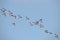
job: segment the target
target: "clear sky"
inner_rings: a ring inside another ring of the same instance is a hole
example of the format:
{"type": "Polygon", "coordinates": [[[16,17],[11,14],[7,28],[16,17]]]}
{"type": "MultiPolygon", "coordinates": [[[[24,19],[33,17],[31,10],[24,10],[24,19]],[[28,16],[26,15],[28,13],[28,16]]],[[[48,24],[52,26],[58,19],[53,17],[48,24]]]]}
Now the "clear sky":
{"type": "Polygon", "coordinates": [[[59,32],[60,28],[60,20],[59,22],[60,18],[60,5],[59,4],[60,0],[0,0],[0,9],[2,8],[6,8],[6,9],[11,11],[15,14],[13,15],[19,15],[23,16],[23,18],[18,20],[19,19],[15,19],[11,17],[10,17],[8,12],[6,12],[7,14],[7,16],[5,17],[1,15],[2,12],[0,11],[0,40],[58,40],[52,35],[48,34],[43,31],[46,29],[50,31],[50,32],[57,33],[60,37],[60,30],[59,32]],[[30,21],[40,20],[38,19],[43,18],[43,23],[44,27],[42,31],[39,26],[31,26],[33,27],[29,26],[28,20],[27,22],[25,18],[26,17],[27,15],[30,19],[30,21]],[[16,26],[14,26],[10,23],[15,22],[16,22],[16,26]]]}

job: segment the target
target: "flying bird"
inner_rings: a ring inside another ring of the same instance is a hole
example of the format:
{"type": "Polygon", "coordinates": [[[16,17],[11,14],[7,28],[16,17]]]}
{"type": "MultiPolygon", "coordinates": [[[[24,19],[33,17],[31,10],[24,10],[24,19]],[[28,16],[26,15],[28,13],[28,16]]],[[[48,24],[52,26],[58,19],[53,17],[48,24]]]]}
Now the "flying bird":
{"type": "Polygon", "coordinates": [[[58,38],[58,34],[54,34],[56,38],[58,38]]]}
{"type": "Polygon", "coordinates": [[[58,38],[60,37],[56,34],[55,37],[58,38]]]}
{"type": "Polygon", "coordinates": [[[30,20],[30,18],[26,16],[26,20],[30,20]]]}
{"type": "Polygon", "coordinates": [[[39,25],[39,21],[37,21],[32,23],[34,23],[34,25],[39,25]]]}
{"type": "Polygon", "coordinates": [[[8,11],[10,16],[14,17],[16,19],[17,16],[12,13],[14,12],[8,11]]]}
{"type": "Polygon", "coordinates": [[[16,16],[14,15],[10,15],[13,17],[16,19],[16,16]]]}
{"type": "Polygon", "coordinates": [[[13,26],[17,25],[15,24],[17,23],[12,23],[13,26]]]}
{"type": "Polygon", "coordinates": [[[44,28],[44,27],[40,22],[40,28],[44,28]]]}
{"type": "Polygon", "coordinates": [[[45,30],[45,33],[49,33],[48,30],[45,30]]]}
{"type": "Polygon", "coordinates": [[[2,15],[5,16],[6,16],[5,10],[6,11],[8,11],[4,8],[0,9],[2,11],[2,15]]]}
{"type": "Polygon", "coordinates": [[[39,21],[41,24],[43,22],[42,19],[43,21],[42,17],[39,21]]]}
{"type": "Polygon", "coordinates": [[[22,16],[18,15],[18,18],[22,18],[22,16]]]}
{"type": "Polygon", "coordinates": [[[0,10],[3,12],[7,11],[7,9],[3,8],[1,9],[0,10]]]}
{"type": "Polygon", "coordinates": [[[13,15],[13,11],[12,13],[9,9],[8,11],[10,16],[13,15]]]}
{"type": "Polygon", "coordinates": [[[51,32],[49,32],[49,34],[54,34],[51,32]]]}
{"type": "Polygon", "coordinates": [[[1,14],[4,16],[6,16],[6,13],[1,14]]]}
{"type": "Polygon", "coordinates": [[[32,22],[29,22],[30,26],[33,26],[32,22]]]}

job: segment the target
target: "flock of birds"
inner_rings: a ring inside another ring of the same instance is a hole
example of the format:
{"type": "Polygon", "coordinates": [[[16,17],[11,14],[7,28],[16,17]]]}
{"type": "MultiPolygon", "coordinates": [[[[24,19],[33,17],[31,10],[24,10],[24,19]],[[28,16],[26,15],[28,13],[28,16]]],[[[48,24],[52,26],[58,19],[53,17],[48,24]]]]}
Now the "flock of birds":
{"type": "MultiPolygon", "coordinates": [[[[29,22],[30,26],[37,25],[41,28],[44,28],[44,25],[42,24],[43,20],[42,18],[37,21],[33,22],[29,22]]],[[[14,18],[16,19],[17,18],[16,14],[15,16],[14,13],[9,10],[10,11],[6,10],[8,9],[2,8],[0,10],[1,11],[3,16],[6,16],[6,11],[9,12],[9,15],[14,18]]],[[[45,33],[49,34],[54,35],[54,37],[59,39],[59,38],[58,34],[54,34],[53,32],[49,32],[48,30],[44,30],[45,33]]],[[[24,18],[20,15],[19,14],[18,17],[19,19],[24,18]]],[[[26,20],[30,20],[30,18],[26,16],[26,18],[25,16],[26,20]]],[[[14,26],[17,24],[15,22],[11,24],[14,26]]]]}

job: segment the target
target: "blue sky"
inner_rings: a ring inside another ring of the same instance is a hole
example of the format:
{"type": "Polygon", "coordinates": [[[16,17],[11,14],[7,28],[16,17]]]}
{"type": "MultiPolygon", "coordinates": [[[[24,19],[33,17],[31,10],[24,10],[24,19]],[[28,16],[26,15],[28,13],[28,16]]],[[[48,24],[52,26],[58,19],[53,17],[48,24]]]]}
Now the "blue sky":
{"type": "Polygon", "coordinates": [[[60,7],[59,3],[60,1],[58,0],[0,0],[0,8],[6,8],[8,10],[12,11],[15,15],[19,15],[23,16],[23,18],[19,20],[17,19],[15,19],[11,17],[8,15],[10,13],[6,12],[7,14],[7,16],[5,17],[1,15],[1,10],[0,13],[0,36],[1,34],[0,39],[3,40],[57,40],[55,37],[49,34],[47,34],[43,31],[46,29],[50,31],[51,32],[59,34],[60,37],[60,30],[59,32],[60,28],[60,20],[59,22],[60,18],[60,10],[59,12],[60,8],[58,7],[60,7]],[[29,24],[27,20],[26,22],[25,16],[26,16],[30,17],[30,21],[40,20],[38,19],[43,18],[43,22],[44,28],[42,31],[39,26],[31,26],[33,27],[29,26],[29,24]],[[15,27],[10,23],[15,22],[16,22],[16,26],[15,27]]]}

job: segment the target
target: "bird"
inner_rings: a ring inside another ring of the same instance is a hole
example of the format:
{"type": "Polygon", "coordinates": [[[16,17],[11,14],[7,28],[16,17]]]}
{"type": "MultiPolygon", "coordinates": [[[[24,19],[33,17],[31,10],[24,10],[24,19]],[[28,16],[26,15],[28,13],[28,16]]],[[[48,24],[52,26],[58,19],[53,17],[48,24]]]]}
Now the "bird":
{"type": "Polygon", "coordinates": [[[1,9],[0,10],[3,12],[7,11],[7,9],[3,8],[1,9]]]}
{"type": "Polygon", "coordinates": [[[18,15],[18,18],[22,18],[22,16],[18,15]]]}
{"type": "Polygon", "coordinates": [[[4,8],[3,8],[1,9],[0,10],[2,11],[2,15],[6,16],[6,12],[4,12],[8,10],[4,8]]]}
{"type": "Polygon", "coordinates": [[[6,13],[1,14],[4,16],[6,16],[6,13]]]}
{"type": "Polygon", "coordinates": [[[54,34],[51,32],[49,32],[49,34],[54,34]]]}
{"type": "Polygon", "coordinates": [[[39,21],[41,24],[43,19],[42,20],[42,17],[39,21]]]}
{"type": "Polygon", "coordinates": [[[9,10],[8,9],[9,15],[13,15],[13,12],[12,12],[9,10]]]}
{"type": "Polygon", "coordinates": [[[13,15],[10,15],[16,19],[17,16],[13,15]]]}
{"type": "Polygon", "coordinates": [[[59,38],[57,34],[54,36],[57,38],[59,38]]]}
{"type": "Polygon", "coordinates": [[[8,11],[10,16],[14,17],[16,19],[17,16],[12,13],[14,12],[11,12],[10,10],[8,11]]]}
{"type": "Polygon", "coordinates": [[[48,30],[45,30],[45,33],[49,33],[48,30]]]}
{"type": "Polygon", "coordinates": [[[39,25],[39,21],[37,21],[32,23],[34,23],[34,25],[39,25]]]}
{"type": "Polygon", "coordinates": [[[40,28],[44,28],[44,27],[40,22],[40,28]]]}
{"type": "Polygon", "coordinates": [[[26,20],[30,20],[30,18],[26,16],[26,20]]]}
{"type": "Polygon", "coordinates": [[[12,23],[13,26],[17,25],[14,23],[16,22],[12,23]]]}
{"type": "Polygon", "coordinates": [[[29,22],[30,26],[33,26],[32,22],[29,22]]]}

